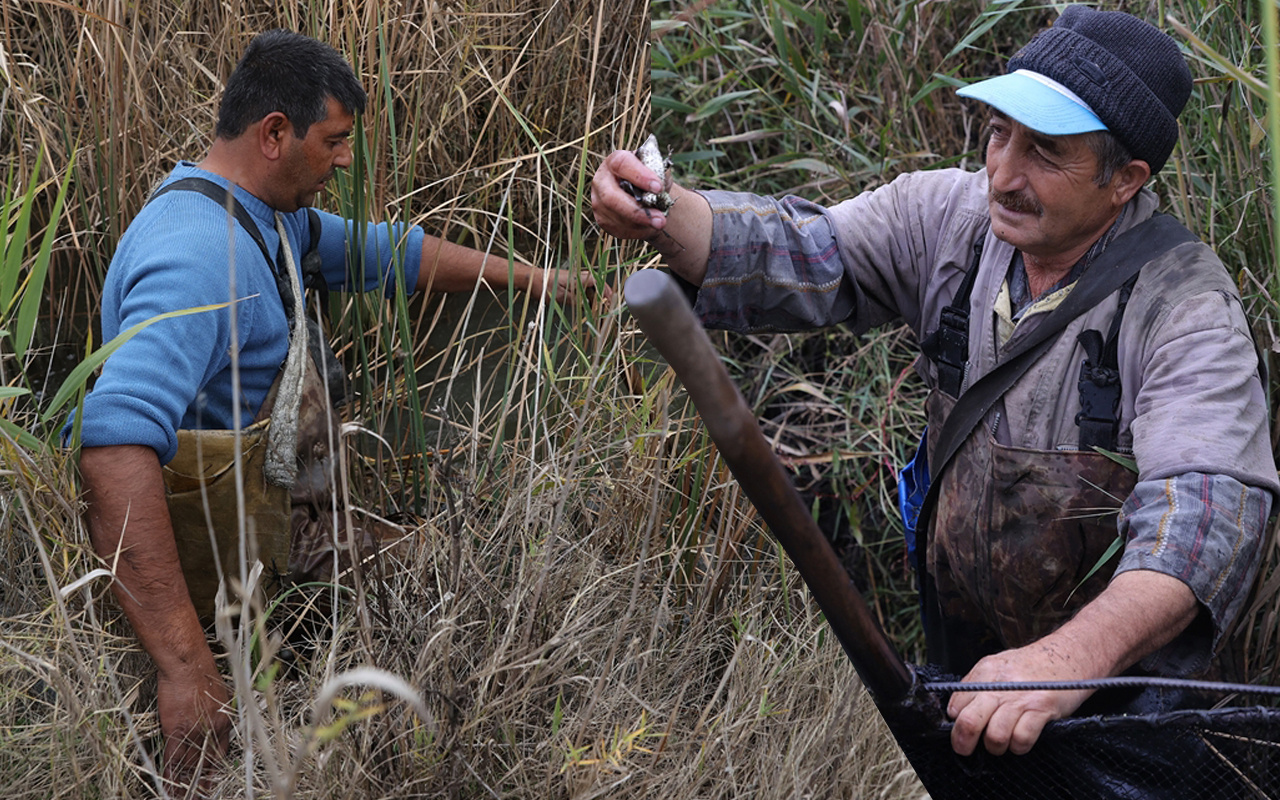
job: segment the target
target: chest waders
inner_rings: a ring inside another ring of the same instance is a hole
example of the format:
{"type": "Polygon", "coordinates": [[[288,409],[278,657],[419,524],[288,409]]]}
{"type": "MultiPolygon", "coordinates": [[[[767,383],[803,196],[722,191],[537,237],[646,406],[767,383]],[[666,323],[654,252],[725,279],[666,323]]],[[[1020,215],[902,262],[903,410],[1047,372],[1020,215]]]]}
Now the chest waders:
{"type": "Polygon", "coordinates": [[[960,393],[968,358],[969,298],[979,254],[954,302],[943,311],[940,327],[921,347],[938,367],[939,382],[926,401],[928,426],[924,444],[929,480],[919,512],[916,562],[921,566],[920,589],[929,661],[962,676],[983,656],[1030,643],[1055,630],[1104,589],[1114,570],[1114,562],[1095,570],[1117,538],[1116,511],[1135,485],[1137,475],[1092,448],[1114,449],[1119,432],[1120,390],[1116,347],[1124,309],[1141,266],[1194,236],[1169,217],[1158,215],[1116,239],[1085,272],[1066,299],[1046,315],[1034,333],[1000,356],[998,366],[960,393]],[[1099,331],[1085,331],[1078,340],[1086,353],[1078,384],[1082,409],[1076,420],[1081,432],[1078,450],[1043,451],[1002,445],[982,421],[1008,390],[1054,343],[1067,324],[1118,290],[1121,299],[1106,339],[1099,331]]]}
{"type": "MultiPolygon", "coordinates": [[[[223,574],[238,575],[242,530],[247,557],[264,563],[267,590],[275,590],[284,578],[291,582],[328,579],[336,553],[345,565],[353,548],[361,557],[374,551],[372,536],[360,528],[348,531],[333,493],[334,453],[339,441],[340,420],[335,408],[346,397],[345,377],[316,320],[302,315],[308,335],[295,358],[301,361],[301,370],[290,382],[283,365],[253,423],[239,432],[224,430],[177,430],[178,450],[173,460],[163,468],[166,497],[184,576],[197,613],[204,619],[212,619],[220,575],[214,565],[215,549],[223,574]],[[273,425],[297,431],[285,457],[284,480],[269,478],[268,455],[273,425]],[[238,449],[243,477],[243,529],[234,466],[238,449]],[[292,403],[279,403],[282,384],[294,383],[292,403]]],[[[296,329],[302,304],[287,242],[281,233],[281,257],[272,258],[258,228],[244,207],[219,184],[200,178],[185,178],[162,187],[150,199],[173,190],[195,191],[232,210],[237,222],[254,240],[275,277],[291,330],[296,329]]],[[[306,287],[326,292],[317,249],[320,231],[318,215],[309,210],[311,240],[302,267],[306,287]]],[[[291,351],[304,337],[291,339],[291,351]]]]}

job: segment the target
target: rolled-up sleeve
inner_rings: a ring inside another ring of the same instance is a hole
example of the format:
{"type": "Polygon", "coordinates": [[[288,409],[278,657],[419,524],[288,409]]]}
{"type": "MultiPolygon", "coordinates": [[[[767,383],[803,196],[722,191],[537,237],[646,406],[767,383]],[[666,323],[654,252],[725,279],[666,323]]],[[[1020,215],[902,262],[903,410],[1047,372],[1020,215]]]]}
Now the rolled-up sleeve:
{"type": "Polygon", "coordinates": [[[711,205],[713,216],[711,249],[706,275],[698,293],[695,311],[707,326],[739,331],[772,330],[803,330],[840,323],[853,313],[855,300],[852,288],[844,280],[844,268],[833,228],[824,207],[791,195],[780,199],[739,193],[711,191],[702,193],[711,205]]]}
{"type": "Polygon", "coordinates": [[[1190,673],[1206,665],[1214,648],[1242,610],[1258,567],[1259,554],[1273,498],[1268,490],[1246,485],[1231,476],[1191,472],[1163,479],[1140,481],[1122,507],[1118,521],[1125,546],[1116,573],[1139,569],[1156,571],[1181,580],[1190,588],[1212,622],[1212,633],[1194,628],[1145,661],[1143,666],[1160,669],[1164,674],[1190,673]]]}
{"type": "Polygon", "coordinates": [[[370,291],[381,289],[387,298],[395,295],[396,267],[402,265],[406,290],[411,293],[416,284],[425,233],[421,227],[395,223],[360,223],[326,212],[317,212],[321,220],[322,232],[319,245],[326,280],[332,288],[354,291],[370,291]],[[350,255],[358,255],[359,261],[356,269],[348,269],[350,255]]]}

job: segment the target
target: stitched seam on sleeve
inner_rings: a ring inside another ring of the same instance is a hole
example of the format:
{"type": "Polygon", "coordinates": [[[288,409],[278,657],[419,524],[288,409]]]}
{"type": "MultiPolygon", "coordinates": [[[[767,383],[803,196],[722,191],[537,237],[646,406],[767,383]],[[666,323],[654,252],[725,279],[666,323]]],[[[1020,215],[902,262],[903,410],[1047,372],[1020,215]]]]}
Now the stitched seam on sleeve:
{"type": "Polygon", "coordinates": [[[1162,515],[1157,528],[1157,535],[1156,540],[1150,552],[1151,556],[1158,557],[1162,555],[1166,545],[1169,522],[1175,515],[1177,511],[1177,495],[1171,489],[1172,478],[1167,478],[1164,482],[1164,493],[1167,509],[1162,515]]]}
{"type": "Polygon", "coordinates": [[[1235,525],[1236,534],[1231,557],[1219,576],[1206,602],[1212,601],[1220,592],[1226,580],[1227,576],[1231,574],[1238,556],[1243,536],[1243,517],[1247,502],[1248,488],[1242,484],[1238,503],[1235,525]]]}

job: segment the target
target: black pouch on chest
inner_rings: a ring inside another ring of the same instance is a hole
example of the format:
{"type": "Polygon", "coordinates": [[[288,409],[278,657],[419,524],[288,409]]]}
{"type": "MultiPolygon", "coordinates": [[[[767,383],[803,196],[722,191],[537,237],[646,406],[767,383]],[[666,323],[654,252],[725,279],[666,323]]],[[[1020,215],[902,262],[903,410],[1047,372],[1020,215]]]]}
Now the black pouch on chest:
{"type": "Polygon", "coordinates": [[[1082,331],[1076,339],[1087,355],[1080,368],[1078,386],[1081,408],[1075,419],[1080,432],[1078,449],[1088,452],[1095,448],[1116,450],[1119,433],[1121,393],[1122,389],[1118,364],[1118,339],[1124,313],[1136,279],[1136,274],[1122,286],[1119,293],[1119,303],[1112,320],[1107,338],[1103,339],[1101,332],[1093,329],[1082,331]]]}

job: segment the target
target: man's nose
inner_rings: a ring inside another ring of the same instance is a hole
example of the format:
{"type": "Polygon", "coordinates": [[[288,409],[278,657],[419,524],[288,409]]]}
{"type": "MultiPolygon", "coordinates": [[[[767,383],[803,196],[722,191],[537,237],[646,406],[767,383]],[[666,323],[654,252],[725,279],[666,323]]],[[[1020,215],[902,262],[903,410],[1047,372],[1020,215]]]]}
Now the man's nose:
{"type": "Polygon", "coordinates": [[[1026,187],[1025,158],[1020,157],[1011,147],[1004,147],[995,159],[989,154],[987,165],[989,183],[995,191],[1002,193],[1016,193],[1026,187]]]}
{"type": "Polygon", "coordinates": [[[333,164],[335,168],[346,168],[350,166],[353,160],[352,150],[349,142],[343,141],[336,150],[333,164]]]}

